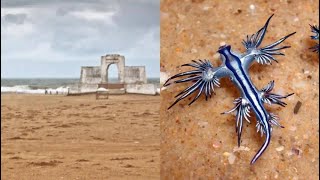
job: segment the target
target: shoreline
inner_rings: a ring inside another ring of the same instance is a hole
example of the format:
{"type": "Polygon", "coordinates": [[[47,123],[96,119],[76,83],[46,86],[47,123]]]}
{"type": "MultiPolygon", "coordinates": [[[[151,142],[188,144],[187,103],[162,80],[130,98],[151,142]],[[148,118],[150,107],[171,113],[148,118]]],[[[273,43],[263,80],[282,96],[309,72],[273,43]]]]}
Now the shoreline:
{"type": "MultiPolygon", "coordinates": [[[[88,92],[78,93],[62,94],[44,94],[28,93],[24,93],[8,92],[1,92],[1,95],[22,95],[39,96],[81,96],[94,95],[97,93],[95,92],[88,92]]],[[[150,94],[133,93],[126,93],[124,94],[110,94],[110,96],[127,95],[131,95],[148,96],[160,96],[160,94],[158,94],[158,93],[154,95],[150,94]]]]}

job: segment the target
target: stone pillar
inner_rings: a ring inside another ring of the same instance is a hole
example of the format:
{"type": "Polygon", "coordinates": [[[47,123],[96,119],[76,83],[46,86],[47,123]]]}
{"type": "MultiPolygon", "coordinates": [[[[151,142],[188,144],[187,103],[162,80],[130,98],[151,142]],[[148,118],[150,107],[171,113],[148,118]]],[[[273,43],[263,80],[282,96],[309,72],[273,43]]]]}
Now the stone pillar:
{"type": "Polygon", "coordinates": [[[118,75],[120,83],[124,83],[125,75],[125,57],[123,56],[119,56],[118,61],[119,59],[117,66],[118,64],[118,75]]]}
{"type": "Polygon", "coordinates": [[[140,73],[140,77],[141,81],[145,83],[146,85],[147,81],[146,72],[144,65],[141,69],[140,73]]]}
{"type": "Polygon", "coordinates": [[[107,71],[108,65],[105,59],[105,56],[101,56],[101,83],[106,83],[108,79],[107,76],[107,71]]]}

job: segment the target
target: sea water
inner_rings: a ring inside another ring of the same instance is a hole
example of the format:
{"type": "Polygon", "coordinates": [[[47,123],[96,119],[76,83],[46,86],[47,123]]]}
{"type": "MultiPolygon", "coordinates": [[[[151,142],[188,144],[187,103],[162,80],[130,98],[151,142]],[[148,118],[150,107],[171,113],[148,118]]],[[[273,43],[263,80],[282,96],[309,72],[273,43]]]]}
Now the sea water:
{"type": "MultiPolygon", "coordinates": [[[[76,78],[1,78],[1,93],[14,93],[47,94],[66,94],[68,93],[70,89],[78,87],[80,80],[76,78]]],[[[148,77],[147,82],[155,85],[158,89],[160,85],[160,79],[158,78],[149,78],[148,77]]],[[[111,78],[107,81],[112,82],[117,82],[117,78],[111,78]]]]}

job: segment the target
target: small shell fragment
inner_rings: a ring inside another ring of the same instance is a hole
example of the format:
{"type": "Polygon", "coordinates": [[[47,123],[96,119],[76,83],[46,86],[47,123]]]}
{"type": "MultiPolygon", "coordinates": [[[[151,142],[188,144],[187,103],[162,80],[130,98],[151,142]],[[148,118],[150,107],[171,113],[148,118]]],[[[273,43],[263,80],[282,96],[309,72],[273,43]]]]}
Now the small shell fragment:
{"type": "Polygon", "coordinates": [[[276,152],[277,150],[279,152],[284,150],[284,146],[280,146],[276,148],[276,152]]]}
{"type": "Polygon", "coordinates": [[[233,152],[242,151],[249,151],[250,149],[250,148],[243,146],[239,146],[241,147],[234,147],[233,152]]]}
{"type": "Polygon", "coordinates": [[[221,146],[219,144],[215,143],[213,143],[212,146],[214,148],[219,148],[221,146]]]}
{"type": "Polygon", "coordinates": [[[234,164],[236,157],[232,152],[228,158],[229,164],[234,164]]]}
{"type": "Polygon", "coordinates": [[[224,156],[228,157],[229,155],[230,157],[230,153],[228,152],[224,152],[223,155],[224,156]]]}

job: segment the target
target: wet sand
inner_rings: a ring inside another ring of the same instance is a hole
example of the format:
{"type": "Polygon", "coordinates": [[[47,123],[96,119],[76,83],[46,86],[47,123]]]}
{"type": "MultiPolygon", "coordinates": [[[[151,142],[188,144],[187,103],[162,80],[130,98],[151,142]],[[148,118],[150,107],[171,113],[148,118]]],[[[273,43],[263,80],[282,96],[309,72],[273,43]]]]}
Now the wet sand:
{"type": "Polygon", "coordinates": [[[95,95],[75,96],[65,96],[1,94],[1,179],[159,179],[160,173],[160,158],[159,153],[160,149],[159,120],[159,96],[127,95],[110,96],[108,100],[95,100],[95,95]]]}
{"type": "Polygon", "coordinates": [[[247,34],[251,35],[261,28],[271,14],[275,14],[270,22],[267,32],[262,44],[264,46],[274,42],[286,35],[296,31],[295,35],[287,39],[280,47],[289,44],[291,48],[283,50],[284,56],[277,56],[278,63],[273,63],[269,66],[255,63],[250,70],[250,75],[255,86],[260,89],[266,86],[272,79],[276,82],[272,93],[282,94],[295,93],[294,95],[284,100],[288,104],[285,108],[275,105],[266,105],[267,110],[279,116],[280,122],[285,128],[274,128],[270,145],[258,161],[253,166],[249,165],[252,158],[262,145],[265,138],[256,133],[256,121],[252,112],[251,124],[244,121],[240,148],[237,147],[237,135],[235,131],[235,118],[234,114],[223,115],[219,114],[235,107],[233,101],[240,96],[239,92],[228,78],[221,79],[221,88],[216,88],[216,95],[206,101],[203,95],[189,107],[188,103],[196,96],[196,92],[167,111],[167,109],[174,101],[174,96],[193,83],[188,83],[176,85],[161,91],[160,124],[161,128],[161,179],[302,179],[314,180],[319,178],[319,61],[319,55],[309,50],[317,42],[310,39],[311,33],[309,24],[319,25],[319,1],[266,0],[254,1],[250,0],[232,1],[191,0],[182,2],[170,0],[161,0],[161,68],[162,74],[169,76],[192,69],[181,65],[199,59],[208,59],[216,66],[220,64],[219,55],[216,53],[220,45],[229,44],[234,51],[244,52],[245,49],[241,43],[247,34]]]}

